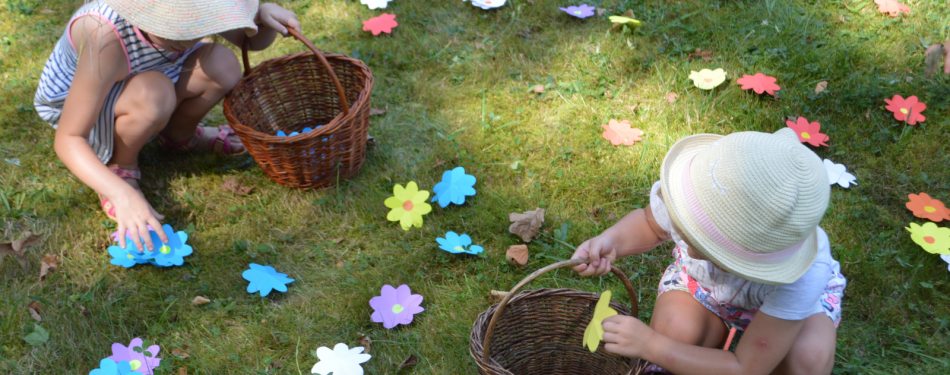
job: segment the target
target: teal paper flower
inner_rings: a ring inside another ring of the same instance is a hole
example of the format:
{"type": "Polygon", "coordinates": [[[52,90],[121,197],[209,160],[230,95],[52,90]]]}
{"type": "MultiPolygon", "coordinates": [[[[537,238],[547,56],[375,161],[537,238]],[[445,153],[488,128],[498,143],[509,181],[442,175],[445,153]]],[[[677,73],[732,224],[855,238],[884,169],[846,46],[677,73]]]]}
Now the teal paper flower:
{"type": "Polygon", "coordinates": [[[437,242],[439,243],[441,249],[454,254],[461,253],[475,255],[482,252],[484,249],[480,246],[476,245],[472,245],[472,239],[466,234],[459,235],[454,232],[450,231],[446,233],[445,238],[437,238],[437,242]]]}
{"type": "Polygon", "coordinates": [[[255,263],[251,263],[248,270],[244,270],[242,277],[250,282],[247,288],[247,293],[254,293],[259,291],[262,297],[267,296],[273,289],[281,292],[287,292],[287,285],[295,280],[286,277],[286,274],[278,273],[272,266],[263,266],[255,263]]]}
{"type": "Polygon", "coordinates": [[[131,366],[129,362],[125,361],[116,362],[107,358],[101,360],[100,363],[99,368],[91,371],[88,375],[143,375],[142,373],[131,370],[131,366]]]}
{"type": "Polygon", "coordinates": [[[442,208],[446,207],[451,203],[459,205],[464,204],[466,196],[472,196],[477,193],[473,187],[476,182],[475,176],[465,174],[465,170],[462,166],[457,168],[444,172],[442,176],[442,181],[433,187],[434,196],[431,202],[437,202],[442,208]]]}
{"type": "MultiPolygon", "coordinates": [[[[137,248],[131,238],[131,232],[127,231],[126,248],[121,248],[117,246],[109,246],[108,251],[113,257],[109,263],[129,268],[137,264],[150,263],[159,267],[178,266],[183,265],[183,258],[193,253],[192,247],[186,244],[188,236],[184,231],[175,232],[170,225],[165,224],[162,228],[170,241],[166,244],[162,243],[157,233],[149,226],[152,243],[157,247],[155,251],[142,251],[137,248]]],[[[112,237],[118,238],[118,234],[114,233],[112,237]]]]}

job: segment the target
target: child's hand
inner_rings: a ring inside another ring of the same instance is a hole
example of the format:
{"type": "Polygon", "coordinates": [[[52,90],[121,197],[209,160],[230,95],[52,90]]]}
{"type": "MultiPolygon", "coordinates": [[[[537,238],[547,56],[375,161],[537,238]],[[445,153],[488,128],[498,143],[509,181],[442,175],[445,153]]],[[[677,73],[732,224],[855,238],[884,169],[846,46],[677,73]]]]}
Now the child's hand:
{"type": "Polygon", "coordinates": [[[268,27],[276,31],[282,35],[287,36],[287,27],[300,31],[301,29],[300,24],[295,13],[276,4],[272,3],[264,3],[259,6],[256,22],[262,23],[268,27]]]}
{"type": "Polygon", "coordinates": [[[605,233],[586,241],[579,246],[577,248],[571,259],[577,259],[590,258],[590,264],[580,264],[571,268],[576,271],[582,276],[589,276],[593,275],[602,276],[610,272],[612,263],[617,257],[617,251],[615,241],[609,234],[605,233]]]}
{"type": "Polygon", "coordinates": [[[152,243],[151,237],[147,226],[151,226],[158,235],[163,243],[168,243],[168,239],[159,221],[165,218],[156,212],[141,194],[136,191],[132,190],[132,192],[116,199],[109,198],[115,207],[115,215],[118,223],[119,243],[121,248],[126,248],[126,236],[127,230],[132,232],[131,238],[138,249],[144,249],[142,242],[143,239],[148,250],[155,251],[155,244],[152,243]]]}
{"type": "Polygon", "coordinates": [[[603,328],[605,332],[603,336],[603,340],[605,344],[605,349],[609,352],[632,358],[644,358],[648,350],[648,343],[651,342],[650,337],[655,331],[637,318],[620,315],[614,315],[603,320],[603,328]]]}

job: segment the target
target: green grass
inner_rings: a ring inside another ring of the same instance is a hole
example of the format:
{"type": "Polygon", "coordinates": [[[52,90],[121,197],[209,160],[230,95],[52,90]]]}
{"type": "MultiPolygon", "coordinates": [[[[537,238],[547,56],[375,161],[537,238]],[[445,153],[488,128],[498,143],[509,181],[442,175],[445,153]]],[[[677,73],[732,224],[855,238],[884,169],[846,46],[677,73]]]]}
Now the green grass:
{"type": "MultiPolygon", "coordinates": [[[[631,209],[644,206],[665,152],[678,138],[702,132],[775,131],[784,125],[781,116],[803,116],[820,123],[832,141],[817,154],[848,166],[860,183],[851,189],[833,188],[832,203],[822,225],[831,236],[833,252],[849,281],[838,342],[836,374],[947,373],[950,368],[950,286],[946,264],[913,244],[903,227],[916,220],[904,206],[908,193],[924,192],[950,203],[950,78],[923,76],[923,38],[938,42],[950,38],[950,2],[909,0],[913,14],[896,19],[878,14],[873,1],[586,1],[616,14],[631,8],[645,25],[632,34],[608,34],[606,16],[577,21],[557,10],[569,1],[512,0],[502,9],[486,12],[459,1],[397,0],[386,9],[401,23],[392,35],[373,36],[360,30],[360,21],[379,14],[352,0],[283,1],[300,15],[306,34],[324,50],[360,56],[375,72],[374,107],[388,107],[387,115],[372,118],[370,132],[379,140],[356,179],[323,191],[299,191],[276,186],[247,156],[167,155],[151,145],[141,155],[146,196],[175,228],[195,227],[190,242],[196,251],[181,268],[110,266],[106,251],[114,226],[99,212],[96,194],[65,169],[52,150],[53,130],[32,112],[32,99],[42,67],[68,16],[82,1],[3,0],[0,19],[0,159],[19,158],[21,166],[0,162],[0,240],[13,240],[29,229],[45,239],[28,254],[29,274],[9,257],[0,264],[0,372],[17,374],[88,373],[116,342],[142,336],[163,346],[161,374],[194,374],[307,373],[316,360],[308,352],[340,342],[355,345],[358,334],[367,333],[374,339],[367,374],[389,374],[411,353],[419,356],[418,365],[401,373],[468,374],[476,371],[467,346],[472,323],[489,305],[489,290],[507,290],[533,270],[570,255],[573,250],[553,239],[556,235],[575,245],[603,230],[631,209]],[[413,180],[429,191],[447,167],[462,166],[478,178],[478,194],[461,207],[435,208],[422,228],[405,232],[385,219],[393,184],[413,180]],[[406,284],[425,296],[425,311],[410,325],[389,331],[370,321],[369,299],[385,284],[406,284]],[[525,270],[505,265],[504,250],[521,240],[507,232],[507,213],[547,208],[543,235],[529,245],[533,257],[525,270]],[[250,262],[269,264],[296,279],[287,293],[264,298],[246,293],[241,273],[250,262]],[[899,124],[883,109],[885,97],[916,95],[927,104],[927,121],[914,128],[899,124]],[[437,249],[435,238],[450,230],[467,233],[487,249],[485,258],[453,257],[437,249]],[[628,119],[647,135],[634,147],[614,147],[601,138],[601,124],[612,118],[628,119]],[[734,79],[757,71],[775,76],[782,87],[778,100],[741,91],[734,79]],[[725,68],[731,79],[712,92],[697,90],[686,77],[691,70],[725,68]],[[35,348],[22,339],[35,326],[26,308],[30,300],[39,302],[50,341],[35,348]],[[37,279],[40,259],[46,252],[62,256],[61,269],[41,283],[37,279]],[[236,197],[218,188],[229,176],[257,187],[250,196],[236,197]],[[713,50],[713,62],[685,58],[695,47],[713,50]],[[173,359],[170,350],[188,344],[191,358],[173,359]],[[189,301],[198,294],[215,301],[196,308],[189,301]],[[540,95],[527,93],[536,84],[556,84],[540,95]],[[829,81],[828,91],[816,96],[813,91],[818,81],[829,81]],[[680,94],[675,104],[662,99],[669,91],[680,94]]],[[[667,245],[651,253],[618,262],[639,289],[643,319],[649,319],[660,273],[671,260],[667,245]]],[[[620,301],[629,301],[613,277],[582,279],[563,269],[535,282],[533,287],[559,287],[598,292],[610,287],[620,301]]],[[[287,39],[252,57],[253,63],[304,49],[301,44],[287,39]]],[[[217,108],[208,116],[211,124],[225,123],[217,108]]]]}

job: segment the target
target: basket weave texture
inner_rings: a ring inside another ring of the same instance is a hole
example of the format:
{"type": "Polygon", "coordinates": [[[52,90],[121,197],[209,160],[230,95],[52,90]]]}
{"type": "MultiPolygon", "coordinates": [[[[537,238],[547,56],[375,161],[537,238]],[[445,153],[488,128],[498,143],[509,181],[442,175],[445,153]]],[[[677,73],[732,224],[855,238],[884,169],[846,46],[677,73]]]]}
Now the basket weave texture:
{"type": "MultiPolygon", "coordinates": [[[[470,338],[470,353],[476,361],[480,375],[608,375],[638,375],[646,363],[606,352],[602,344],[593,354],[583,344],[584,332],[593,315],[595,307],[601,295],[569,289],[538,289],[515,294],[522,285],[548,270],[580,263],[575,260],[554,264],[534,273],[516,286],[505,300],[492,306],[476,318],[470,338]],[[490,343],[490,358],[485,359],[484,350],[490,343]],[[495,325],[490,324],[494,317],[497,321],[495,325]],[[501,315],[495,316],[501,306],[501,315]]],[[[609,305],[621,315],[635,316],[631,308],[612,301],[609,305]]],[[[632,301],[636,306],[636,295],[631,295],[632,301]]],[[[615,268],[614,274],[624,275],[615,268]]],[[[624,276],[625,287],[630,285],[624,276]]]]}
{"type": "Polygon", "coordinates": [[[251,70],[247,56],[247,46],[242,46],[245,75],[224,101],[224,113],[228,122],[256,162],[272,180],[284,186],[303,188],[319,188],[331,186],[340,179],[347,179],[357,174],[365,159],[373,76],[368,67],[359,60],[342,55],[321,52],[295,30],[289,29],[290,33],[306,45],[311,51],[295,53],[266,61],[251,70]],[[315,130],[290,137],[280,137],[275,135],[279,129],[288,134],[302,131],[306,126],[315,130]]]}

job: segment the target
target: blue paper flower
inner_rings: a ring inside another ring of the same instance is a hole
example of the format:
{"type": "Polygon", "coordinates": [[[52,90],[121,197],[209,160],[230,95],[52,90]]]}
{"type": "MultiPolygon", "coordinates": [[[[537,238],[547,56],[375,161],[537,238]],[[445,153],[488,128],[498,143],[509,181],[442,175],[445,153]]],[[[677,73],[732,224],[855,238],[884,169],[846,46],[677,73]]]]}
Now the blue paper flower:
{"type": "Polygon", "coordinates": [[[107,358],[101,360],[100,363],[99,368],[91,371],[88,375],[143,375],[142,373],[132,370],[129,362],[125,361],[116,362],[107,358]]]}
{"type": "Polygon", "coordinates": [[[439,243],[441,249],[451,253],[464,253],[474,255],[483,252],[483,247],[476,245],[472,245],[472,239],[466,234],[459,235],[454,232],[450,231],[446,233],[445,238],[437,238],[437,242],[439,243]]]}
{"type": "Polygon", "coordinates": [[[443,172],[442,181],[433,187],[434,196],[432,202],[438,201],[438,204],[443,208],[448,206],[450,202],[459,205],[464,204],[466,196],[472,196],[477,193],[473,187],[476,182],[475,176],[465,174],[465,170],[462,166],[457,168],[443,172]]]}
{"type": "Polygon", "coordinates": [[[281,130],[278,130],[276,134],[276,136],[282,137],[286,137],[287,135],[286,133],[281,130]]]}
{"type": "Polygon", "coordinates": [[[281,292],[287,292],[286,284],[293,282],[295,280],[286,277],[286,274],[278,273],[272,266],[263,266],[255,263],[251,263],[248,270],[244,270],[242,277],[250,282],[247,288],[247,293],[254,293],[258,291],[262,297],[267,296],[273,289],[281,292]]]}
{"type": "Polygon", "coordinates": [[[163,267],[174,266],[179,266],[183,264],[183,258],[193,253],[192,247],[186,244],[187,234],[182,231],[175,232],[170,225],[165,224],[162,228],[170,241],[166,244],[162,243],[158,235],[154,230],[150,230],[150,235],[153,245],[157,247],[155,251],[140,251],[135,245],[132,239],[130,231],[126,233],[126,248],[122,248],[118,246],[110,246],[108,249],[109,254],[113,256],[109,263],[129,268],[137,264],[150,263],[154,265],[163,267]]]}

